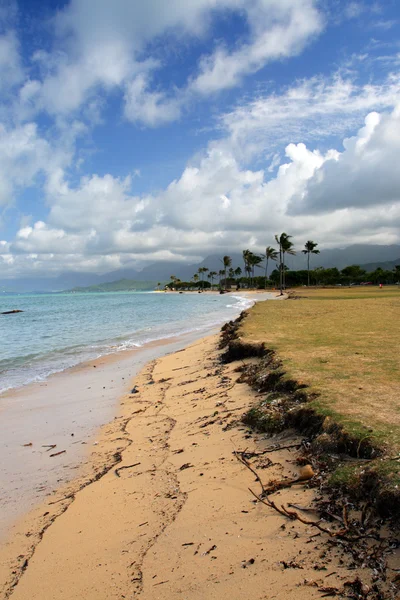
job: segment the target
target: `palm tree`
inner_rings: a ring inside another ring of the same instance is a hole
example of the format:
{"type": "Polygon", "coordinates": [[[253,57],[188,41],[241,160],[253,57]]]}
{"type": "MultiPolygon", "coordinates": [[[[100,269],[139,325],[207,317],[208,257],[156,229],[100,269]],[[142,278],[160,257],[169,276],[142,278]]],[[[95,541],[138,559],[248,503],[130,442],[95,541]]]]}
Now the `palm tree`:
{"type": "Polygon", "coordinates": [[[301,251],[303,254],[307,254],[307,260],[308,282],[308,288],[310,285],[310,254],[318,254],[321,252],[316,248],[318,244],[310,240],[308,240],[305,244],[305,249],[301,251]]]}
{"type": "Polygon", "coordinates": [[[248,278],[250,279],[251,268],[249,264],[249,259],[251,254],[252,254],[250,250],[247,249],[242,252],[244,264],[245,272],[246,273],[248,278]]]}
{"type": "Polygon", "coordinates": [[[283,232],[280,236],[275,235],[275,239],[279,246],[280,270],[280,295],[283,295],[283,289],[285,286],[285,254],[296,255],[295,251],[293,247],[293,242],[289,241],[293,237],[283,232]]]}
{"type": "Polygon", "coordinates": [[[232,260],[230,256],[225,255],[222,260],[222,262],[224,266],[224,271],[225,287],[225,291],[227,288],[227,268],[231,266],[232,262],[232,260]]]}
{"type": "Polygon", "coordinates": [[[161,284],[159,281],[157,284],[157,290],[160,291],[160,288],[161,284]]]}
{"type": "Polygon", "coordinates": [[[258,268],[263,260],[263,256],[258,255],[251,252],[249,253],[248,259],[249,267],[251,268],[251,272],[253,281],[253,287],[254,285],[255,269],[256,265],[258,268]]]}
{"type": "Polygon", "coordinates": [[[199,276],[196,272],[193,277],[193,280],[195,284],[199,281],[199,276]]]}
{"type": "Polygon", "coordinates": [[[198,272],[201,276],[202,288],[204,292],[204,274],[210,270],[206,267],[200,267],[198,270],[198,272]]]}
{"type": "Polygon", "coordinates": [[[224,271],[222,268],[221,271],[220,269],[218,273],[219,279],[219,285],[221,288],[221,280],[224,275],[224,271]]]}
{"type": "Polygon", "coordinates": [[[242,273],[242,269],[239,267],[237,267],[234,272],[234,273],[236,277],[240,277],[242,273]]]}
{"type": "Polygon", "coordinates": [[[201,266],[198,270],[199,278],[202,283],[203,275],[203,270],[201,266]]]}
{"type": "Polygon", "coordinates": [[[215,277],[216,275],[217,277],[217,272],[213,271],[210,271],[208,275],[208,277],[211,281],[211,290],[213,287],[213,281],[215,277]]]}
{"type": "Polygon", "coordinates": [[[269,260],[276,261],[278,257],[278,253],[273,247],[269,246],[267,246],[265,252],[266,265],[265,268],[265,288],[267,287],[268,271],[268,266],[269,260]]]}

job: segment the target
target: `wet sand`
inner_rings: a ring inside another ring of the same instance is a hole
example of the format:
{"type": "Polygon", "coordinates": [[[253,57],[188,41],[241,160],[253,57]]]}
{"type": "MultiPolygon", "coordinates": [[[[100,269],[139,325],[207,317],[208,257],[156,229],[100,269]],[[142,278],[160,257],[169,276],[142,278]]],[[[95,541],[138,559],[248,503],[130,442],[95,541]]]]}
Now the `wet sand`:
{"type": "Polygon", "coordinates": [[[178,350],[191,343],[199,334],[189,334],[179,337],[149,343],[145,347],[109,355],[82,364],[50,377],[47,381],[28,385],[1,395],[0,458],[0,542],[4,539],[11,524],[63,484],[76,477],[76,473],[88,459],[90,448],[97,444],[97,433],[100,427],[113,419],[119,399],[131,388],[132,379],[147,362],[166,353],[178,350]],[[63,454],[50,456],[58,452],[63,454]]]}
{"type": "MultiPolygon", "coordinates": [[[[236,363],[221,367],[217,348],[218,336],[211,336],[175,353],[149,363],[134,381],[139,393],[125,395],[121,401],[117,417],[99,433],[86,466],[78,478],[64,487],[13,528],[9,541],[0,548],[0,588],[3,597],[18,600],[72,600],[78,598],[105,600],[139,597],[145,599],[286,599],[319,598],[318,585],[340,585],[348,575],[345,565],[332,558],[328,572],[323,559],[324,536],[314,537],[316,530],[297,522],[291,522],[254,500],[248,488],[258,489],[253,474],[235,459],[234,449],[260,449],[272,444],[289,445],[299,441],[293,433],[271,439],[261,434],[250,434],[239,418],[257,396],[244,384],[237,383],[236,363]]],[[[271,452],[261,473],[265,480],[297,475],[296,449],[271,452]]],[[[279,492],[279,501],[308,506],[315,493],[304,484],[279,492]]]]}
{"type": "MultiPolygon", "coordinates": [[[[97,431],[103,425],[111,421],[115,415],[119,400],[132,386],[132,379],[148,361],[183,348],[195,340],[216,329],[210,328],[201,332],[194,332],[149,343],[139,348],[107,355],[51,376],[45,381],[32,384],[0,394],[0,544],[10,525],[59,487],[76,476],[83,463],[87,462],[91,447],[97,443],[97,431]],[[63,452],[55,457],[50,454],[63,452]]],[[[273,294],[262,292],[243,292],[240,296],[257,300],[274,297],[273,294]]]]}

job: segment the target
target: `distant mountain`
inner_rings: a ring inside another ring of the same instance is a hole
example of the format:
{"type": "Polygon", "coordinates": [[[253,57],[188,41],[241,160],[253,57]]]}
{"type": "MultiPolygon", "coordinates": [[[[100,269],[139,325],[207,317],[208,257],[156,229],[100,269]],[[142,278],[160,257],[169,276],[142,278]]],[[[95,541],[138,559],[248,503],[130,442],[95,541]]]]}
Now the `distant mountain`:
{"type": "MultiPolygon", "coordinates": [[[[320,255],[311,255],[311,268],[320,266],[325,268],[336,267],[340,269],[353,264],[362,265],[369,263],[379,266],[387,262],[395,261],[400,254],[400,245],[394,245],[387,246],[379,245],[369,245],[360,244],[350,246],[346,248],[322,249],[320,255]]],[[[301,249],[300,247],[296,256],[288,256],[286,261],[289,268],[294,270],[305,269],[307,262],[307,258],[304,254],[300,253],[301,249]]]]}
{"type": "Polygon", "coordinates": [[[147,291],[154,290],[156,287],[158,282],[150,281],[138,281],[126,279],[121,279],[121,280],[109,282],[83,287],[76,287],[68,291],[72,293],[73,292],[89,293],[100,292],[134,291],[147,291]]]}
{"type": "Polygon", "coordinates": [[[396,266],[400,265],[400,258],[398,259],[393,261],[369,263],[360,265],[361,268],[368,272],[374,271],[375,270],[380,267],[381,268],[385,270],[392,271],[396,266]]]}
{"type": "MultiPolygon", "coordinates": [[[[140,271],[128,268],[121,269],[99,275],[94,273],[66,272],[56,277],[21,278],[10,280],[0,280],[0,291],[19,292],[39,291],[44,292],[69,290],[76,287],[85,287],[118,281],[123,279],[146,282],[160,282],[170,280],[170,275],[174,275],[184,281],[190,280],[200,267],[205,266],[211,270],[218,271],[223,268],[221,260],[223,253],[209,255],[199,263],[187,264],[180,262],[157,262],[147,265],[140,271]]],[[[366,265],[383,266],[388,263],[399,264],[398,259],[400,255],[400,245],[374,245],[358,244],[344,248],[322,249],[320,254],[311,256],[311,268],[321,266],[327,268],[335,266],[340,269],[353,264],[366,265]]],[[[307,263],[306,256],[301,253],[301,247],[296,247],[297,254],[293,256],[286,256],[287,267],[294,270],[305,269],[307,263]]],[[[228,252],[232,259],[232,267],[235,268],[239,266],[244,269],[242,254],[235,252],[228,252]]]]}

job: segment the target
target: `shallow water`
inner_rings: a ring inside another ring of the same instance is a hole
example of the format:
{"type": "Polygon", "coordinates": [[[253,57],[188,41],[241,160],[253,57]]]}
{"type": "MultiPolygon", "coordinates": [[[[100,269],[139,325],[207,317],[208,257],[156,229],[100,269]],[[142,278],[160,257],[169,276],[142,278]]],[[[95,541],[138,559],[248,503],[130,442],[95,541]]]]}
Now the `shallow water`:
{"type": "Polygon", "coordinates": [[[190,332],[202,331],[236,316],[239,312],[252,304],[251,300],[239,296],[211,294],[119,293],[77,293],[0,296],[0,312],[19,308],[24,312],[11,315],[0,315],[0,393],[26,384],[45,380],[49,375],[103,355],[142,346],[146,343],[190,332]]]}

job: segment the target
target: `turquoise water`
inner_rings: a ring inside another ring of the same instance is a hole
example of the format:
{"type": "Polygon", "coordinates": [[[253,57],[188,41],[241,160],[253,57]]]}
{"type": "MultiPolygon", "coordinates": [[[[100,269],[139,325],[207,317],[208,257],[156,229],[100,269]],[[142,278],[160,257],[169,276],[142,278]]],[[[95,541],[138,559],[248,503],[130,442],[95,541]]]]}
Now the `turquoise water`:
{"type": "Polygon", "coordinates": [[[239,296],[210,294],[119,293],[93,294],[46,294],[10,296],[0,296],[0,312],[19,308],[24,312],[13,315],[0,315],[0,393],[31,382],[44,380],[51,374],[64,370],[86,360],[94,359],[102,355],[144,345],[149,342],[193,331],[202,331],[234,317],[253,302],[239,296]]]}

